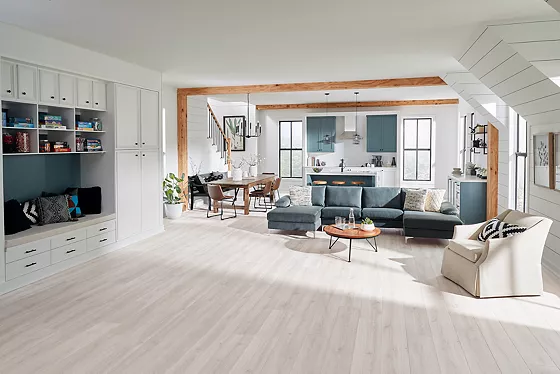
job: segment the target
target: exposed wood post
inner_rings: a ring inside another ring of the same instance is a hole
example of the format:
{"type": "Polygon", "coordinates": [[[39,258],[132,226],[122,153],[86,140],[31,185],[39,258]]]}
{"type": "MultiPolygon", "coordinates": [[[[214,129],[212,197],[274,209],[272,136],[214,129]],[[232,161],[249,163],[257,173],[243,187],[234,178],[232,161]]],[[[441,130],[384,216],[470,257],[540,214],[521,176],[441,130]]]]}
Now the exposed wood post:
{"type": "Polygon", "coordinates": [[[554,133],[549,133],[548,138],[549,160],[549,185],[550,189],[555,189],[556,187],[555,160],[556,160],[555,151],[556,153],[555,146],[555,137],[554,133]]]}
{"type": "MultiPolygon", "coordinates": [[[[187,120],[187,95],[177,92],[177,132],[178,154],[178,176],[180,176],[184,173],[187,178],[188,175],[188,135],[187,131],[188,127],[187,120]]],[[[186,203],[183,207],[183,210],[186,210],[186,203]]]]}
{"type": "Polygon", "coordinates": [[[499,130],[490,123],[488,123],[488,141],[487,148],[488,146],[487,163],[487,218],[489,219],[498,216],[498,175],[499,153],[499,130]]]}

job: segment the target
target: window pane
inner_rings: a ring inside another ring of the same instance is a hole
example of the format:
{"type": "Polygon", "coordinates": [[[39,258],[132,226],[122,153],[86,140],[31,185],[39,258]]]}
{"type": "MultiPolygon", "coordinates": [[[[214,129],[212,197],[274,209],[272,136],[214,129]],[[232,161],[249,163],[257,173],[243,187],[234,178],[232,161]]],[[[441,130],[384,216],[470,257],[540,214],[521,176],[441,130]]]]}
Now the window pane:
{"type": "Polygon", "coordinates": [[[404,151],[404,179],[407,180],[415,180],[416,178],[416,151],[404,151]]]}
{"type": "Polygon", "coordinates": [[[526,164],[526,157],[517,156],[517,166],[516,164],[517,170],[516,193],[516,210],[525,211],[525,186],[526,164]]]}
{"type": "Polygon", "coordinates": [[[303,148],[303,130],[302,123],[303,122],[300,121],[296,122],[292,122],[292,148],[303,148]]]}
{"type": "Polygon", "coordinates": [[[417,180],[422,181],[428,181],[431,179],[430,176],[431,171],[430,156],[431,151],[418,151],[418,176],[417,180]]]}
{"type": "Polygon", "coordinates": [[[301,150],[295,150],[293,151],[292,152],[292,177],[296,177],[300,178],[302,177],[303,169],[302,171],[303,165],[303,151],[301,150]]]}
{"type": "Polygon", "coordinates": [[[527,151],[527,124],[526,122],[523,118],[519,117],[519,152],[526,153],[527,151]]]}
{"type": "Polygon", "coordinates": [[[280,147],[283,148],[291,148],[291,122],[280,122],[280,147]]]}
{"type": "Polygon", "coordinates": [[[417,121],[415,120],[406,120],[405,118],[404,123],[404,145],[405,149],[409,149],[410,148],[415,149],[417,145],[417,121]]]}
{"type": "Polygon", "coordinates": [[[431,149],[431,120],[429,119],[418,120],[418,149],[431,149]]]}
{"type": "Polygon", "coordinates": [[[290,176],[290,155],[291,151],[289,150],[281,150],[280,153],[280,176],[282,177],[289,178],[290,176]]]}

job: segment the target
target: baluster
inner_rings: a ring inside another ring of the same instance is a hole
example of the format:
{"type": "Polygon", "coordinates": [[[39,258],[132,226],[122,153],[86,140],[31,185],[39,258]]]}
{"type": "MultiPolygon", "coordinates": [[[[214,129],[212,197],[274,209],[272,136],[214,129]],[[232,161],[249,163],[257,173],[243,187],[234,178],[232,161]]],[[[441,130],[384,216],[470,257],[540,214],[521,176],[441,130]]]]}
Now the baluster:
{"type": "Polygon", "coordinates": [[[209,139],[211,135],[211,124],[212,118],[210,110],[208,110],[208,134],[207,139],[209,139]]]}
{"type": "Polygon", "coordinates": [[[212,144],[214,147],[215,143],[215,135],[216,129],[215,131],[215,127],[212,123],[212,144]]]}

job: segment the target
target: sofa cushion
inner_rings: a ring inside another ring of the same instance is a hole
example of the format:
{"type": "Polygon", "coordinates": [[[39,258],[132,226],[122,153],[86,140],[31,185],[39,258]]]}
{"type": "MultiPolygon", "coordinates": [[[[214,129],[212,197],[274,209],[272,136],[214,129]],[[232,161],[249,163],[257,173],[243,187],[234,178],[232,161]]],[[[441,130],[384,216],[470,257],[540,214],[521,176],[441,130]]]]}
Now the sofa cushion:
{"type": "Polygon", "coordinates": [[[401,189],[393,187],[364,187],[362,193],[362,208],[386,208],[401,209],[402,211],[403,205],[403,200],[401,196],[401,189]]]}
{"type": "Polygon", "coordinates": [[[485,244],[481,242],[476,240],[462,239],[451,239],[448,245],[448,249],[457,254],[474,263],[479,259],[482,254],[484,250],[485,244]]]}
{"type": "Polygon", "coordinates": [[[350,213],[350,208],[354,209],[354,216],[356,220],[360,219],[362,217],[360,209],[349,207],[323,207],[321,216],[322,218],[333,219],[338,216],[343,217],[347,219],[350,213]]]}
{"type": "Polygon", "coordinates": [[[317,206],[323,207],[325,206],[325,202],[326,186],[313,186],[312,189],[312,205],[317,206]]]}
{"type": "Polygon", "coordinates": [[[456,225],[462,225],[462,221],[455,215],[446,215],[441,213],[431,212],[405,211],[403,217],[403,227],[408,228],[433,230],[446,231],[453,231],[456,225]]]}
{"type": "Polygon", "coordinates": [[[383,221],[402,220],[403,216],[403,211],[399,209],[385,208],[362,208],[362,216],[363,218],[367,217],[372,219],[374,221],[383,221]]]}
{"type": "Polygon", "coordinates": [[[352,187],[328,186],[326,188],[326,197],[325,202],[327,207],[348,207],[361,208],[362,188],[352,187]]]}
{"type": "Polygon", "coordinates": [[[321,212],[321,207],[309,206],[292,206],[285,208],[276,208],[268,212],[267,217],[268,221],[284,222],[305,223],[313,223],[320,218],[321,212]]]}

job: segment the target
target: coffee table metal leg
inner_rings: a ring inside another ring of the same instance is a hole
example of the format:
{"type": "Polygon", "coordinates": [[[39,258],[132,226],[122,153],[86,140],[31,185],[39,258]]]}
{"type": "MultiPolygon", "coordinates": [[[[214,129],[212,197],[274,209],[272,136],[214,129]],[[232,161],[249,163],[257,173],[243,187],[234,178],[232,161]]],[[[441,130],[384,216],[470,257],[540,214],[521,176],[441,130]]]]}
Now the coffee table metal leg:
{"type": "Polygon", "coordinates": [[[349,252],[348,262],[351,262],[351,258],[352,244],[352,239],[350,239],[349,252]]]}
{"type": "Polygon", "coordinates": [[[339,239],[338,237],[336,238],[334,242],[332,242],[332,238],[334,237],[330,236],[329,250],[333,248],[332,247],[336,244],[339,239]]]}
{"type": "Polygon", "coordinates": [[[371,243],[369,239],[366,238],[366,240],[375,251],[376,252],[378,252],[378,248],[377,246],[376,239],[374,236],[374,241],[375,245],[371,243]]]}

